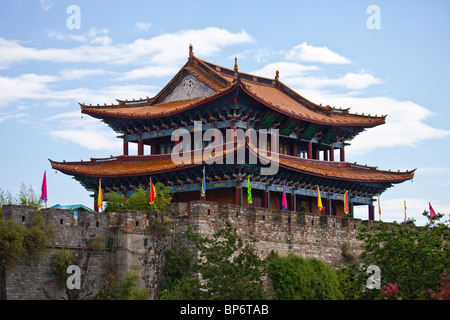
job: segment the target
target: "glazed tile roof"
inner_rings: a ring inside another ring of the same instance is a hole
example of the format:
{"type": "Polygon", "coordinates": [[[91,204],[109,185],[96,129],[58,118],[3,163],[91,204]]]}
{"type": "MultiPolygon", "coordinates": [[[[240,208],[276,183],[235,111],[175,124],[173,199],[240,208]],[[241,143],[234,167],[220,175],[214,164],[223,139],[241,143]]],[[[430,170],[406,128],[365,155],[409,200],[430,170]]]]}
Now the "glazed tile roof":
{"type": "Polygon", "coordinates": [[[385,116],[356,115],[348,112],[348,109],[337,109],[326,106],[322,106],[311,102],[289,88],[277,79],[270,79],[248,74],[242,73],[215,65],[192,56],[189,60],[177,74],[155,97],[151,98],[129,101],[119,101],[119,104],[96,106],[80,104],[83,113],[99,118],[154,118],[167,116],[205,105],[213,99],[226,94],[239,86],[248,94],[268,107],[279,112],[298,119],[320,124],[338,126],[349,126],[372,127],[385,123],[385,116]],[[161,103],[163,97],[169,92],[176,81],[185,73],[191,74],[214,91],[211,95],[196,99],[165,103],[161,103]]]}
{"type": "MultiPolygon", "coordinates": [[[[172,161],[170,154],[165,155],[131,156],[120,156],[111,158],[99,159],[91,159],[91,161],[77,162],[57,162],[50,160],[52,168],[71,175],[79,175],[99,178],[106,177],[120,177],[146,175],[160,173],[177,170],[184,170],[192,167],[201,166],[205,164],[194,164],[193,157],[191,163],[178,165],[172,161]]],[[[327,178],[347,181],[368,182],[391,183],[400,183],[413,178],[415,170],[403,172],[382,171],[375,168],[344,162],[337,162],[305,159],[301,158],[283,155],[279,155],[279,165],[289,170],[295,171],[311,175],[327,178]]],[[[223,152],[214,155],[212,159],[225,156],[227,152],[235,152],[246,145],[253,152],[258,152],[260,156],[276,162],[276,157],[270,157],[254,147],[240,142],[238,145],[228,150],[223,144],[223,152]]]]}

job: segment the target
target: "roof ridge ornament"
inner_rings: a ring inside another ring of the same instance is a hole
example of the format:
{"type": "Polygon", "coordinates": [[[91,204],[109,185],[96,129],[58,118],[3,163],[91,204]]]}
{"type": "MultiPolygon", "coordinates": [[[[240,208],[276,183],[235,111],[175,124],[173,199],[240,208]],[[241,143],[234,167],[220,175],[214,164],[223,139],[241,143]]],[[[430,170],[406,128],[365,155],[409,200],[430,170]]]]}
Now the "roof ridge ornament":
{"type": "Polygon", "coordinates": [[[189,44],[189,58],[192,58],[194,55],[193,51],[193,47],[192,44],[189,44]]]}
{"type": "Polygon", "coordinates": [[[278,83],[279,79],[279,72],[277,69],[276,71],[275,79],[278,83]]]}
{"type": "Polygon", "coordinates": [[[234,64],[235,78],[237,79],[239,74],[238,73],[237,56],[236,58],[235,56],[235,66],[234,64]]]}

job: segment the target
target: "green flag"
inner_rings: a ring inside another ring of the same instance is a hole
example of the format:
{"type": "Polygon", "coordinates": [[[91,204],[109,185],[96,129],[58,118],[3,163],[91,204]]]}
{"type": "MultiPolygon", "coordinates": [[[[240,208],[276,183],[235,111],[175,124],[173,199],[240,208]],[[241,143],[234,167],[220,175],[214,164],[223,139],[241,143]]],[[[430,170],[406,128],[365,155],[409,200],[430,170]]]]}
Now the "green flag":
{"type": "Polygon", "coordinates": [[[247,187],[248,193],[248,203],[251,204],[252,202],[251,187],[250,177],[248,175],[248,189],[247,187]]]}

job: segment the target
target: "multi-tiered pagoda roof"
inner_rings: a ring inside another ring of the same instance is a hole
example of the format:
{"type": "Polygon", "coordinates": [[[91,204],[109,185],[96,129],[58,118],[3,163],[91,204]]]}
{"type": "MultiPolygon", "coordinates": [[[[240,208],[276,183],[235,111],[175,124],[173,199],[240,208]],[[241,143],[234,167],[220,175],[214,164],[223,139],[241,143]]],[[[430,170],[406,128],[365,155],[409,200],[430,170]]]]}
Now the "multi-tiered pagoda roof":
{"type": "MultiPolygon", "coordinates": [[[[279,192],[282,185],[290,197],[290,210],[298,209],[300,201],[307,202],[309,211],[315,211],[313,198],[317,195],[316,189],[320,188],[323,197],[327,198],[325,213],[342,215],[341,201],[344,193],[349,192],[351,201],[354,205],[367,204],[370,212],[374,196],[380,194],[393,185],[413,178],[414,171],[394,172],[345,161],[345,148],[353,138],[366,129],[384,124],[386,116],[368,115],[351,113],[348,108],[338,108],[319,105],[308,100],[281,82],[278,71],[273,79],[239,72],[236,61],[234,71],[196,58],[191,47],[188,61],[163,89],[156,96],[129,100],[118,100],[114,105],[94,105],[80,104],[82,113],[102,120],[121,136],[124,144],[123,155],[80,162],[58,162],[50,160],[53,168],[74,177],[89,191],[96,192],[100,177],[106,192],[130,193],[140,186],[147,186],[149,177],[172,187],[175,202],[198,199],[204,163],[175,164],[170,156],[174,146],[171,136],[176,129],[183,128],[192,131],[196,120],[202,122],[202,131],[213,128],[223,131],[227,129],[265,129],[270,130],[279,129],[279,150],[274,159],[280,164],[278,174],[271,176],[260,175],[260,163],[218,164],[206,166],[209,200],[247,204],[241,194],[247,175],[252,177],[252,190],[260,190],[260,196],[256,193],[256,206],[268,206],[279,210],[279,192]],[[128,143],[137,143],[138,155],[130,155],[128,151],[128,143]],[[145,145],[152,150],[146,154],[144,150],[145,145]],[[335,161],[335,153],[339,154],[339,161],[335,161]]],[[[231,153],[245,152],[259,154],[261,146],[255,146],[246,139],[213,154],[217,158],[226,158],[231,153]]],[[[193,149],[207,147],[193,145],[193,149]]],[[[226,142],[215,141],[216,146],[226,142]]]]}

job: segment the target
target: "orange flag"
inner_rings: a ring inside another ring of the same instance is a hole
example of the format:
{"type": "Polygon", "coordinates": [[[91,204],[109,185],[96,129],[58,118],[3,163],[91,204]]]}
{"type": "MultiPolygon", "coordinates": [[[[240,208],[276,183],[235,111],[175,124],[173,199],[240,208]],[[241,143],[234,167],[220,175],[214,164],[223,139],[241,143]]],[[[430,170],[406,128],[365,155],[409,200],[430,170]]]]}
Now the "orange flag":
{"type": "Polygon", "coordinates": [[[151,179],[150,177],[150,188],[149,203],[152,204],[153,204],[154,201],[156,196],[155,190],[151,179]]]}

